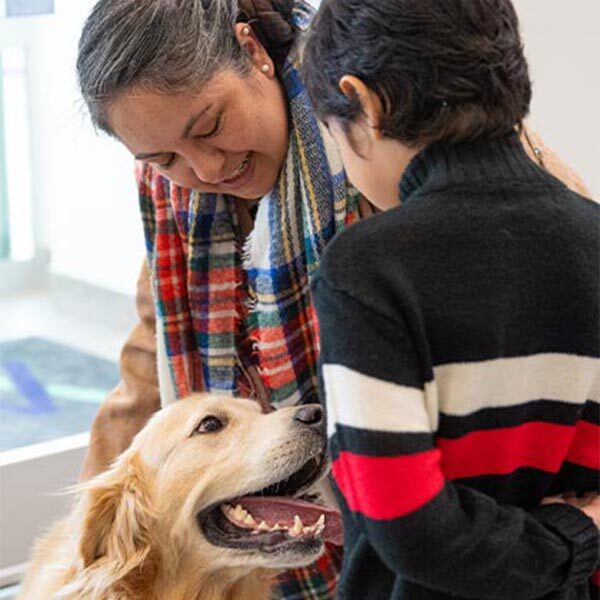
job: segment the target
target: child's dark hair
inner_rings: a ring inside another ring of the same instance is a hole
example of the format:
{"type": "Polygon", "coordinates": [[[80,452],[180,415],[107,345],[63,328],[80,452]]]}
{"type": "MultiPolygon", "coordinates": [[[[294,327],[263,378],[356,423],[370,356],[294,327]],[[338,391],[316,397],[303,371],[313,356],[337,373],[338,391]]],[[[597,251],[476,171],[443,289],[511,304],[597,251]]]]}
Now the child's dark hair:
{"type": "Polygon", "coordinates": [[[339,88],[340,78],[347,74],[356,76],[379,96],[385,113],[379,127],[385,135],[411,145],[426,143],[441,139],[464,141],[483,136],[501,137],[521,124],[528,112],[531,98],[531,85],[519,31],[518,17],[510,0],[324,0],[306,40],[303,61],[303,75],[317,114],[321,119],[337,118],[345,127],[361,113],[359,98],[347,98],[339,88]]]}

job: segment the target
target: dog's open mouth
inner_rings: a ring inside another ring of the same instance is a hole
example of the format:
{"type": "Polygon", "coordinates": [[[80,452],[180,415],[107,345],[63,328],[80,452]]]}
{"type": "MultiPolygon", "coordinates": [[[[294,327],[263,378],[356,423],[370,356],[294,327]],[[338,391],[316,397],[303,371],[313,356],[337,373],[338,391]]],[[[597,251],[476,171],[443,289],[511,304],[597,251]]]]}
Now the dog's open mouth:
{"type": "Polygon", "coordinates": [[[312,502],[308,499],[295,497],[298,492],[305,489],[319,478],[323,471],[325,461],[323,457],[311,459],[299,470],[283,481],[276,482],[263,489],[248,495],[231,499],[209,508],[198,515],[198,522],[208,541],[215,545],[241,549],[254,549],[266,552],[274,552],[288,545],[303,545],[314,546],[326,541],[339,545],[343,544],[343,533],[341,517],[338,511],[312,502]]]}

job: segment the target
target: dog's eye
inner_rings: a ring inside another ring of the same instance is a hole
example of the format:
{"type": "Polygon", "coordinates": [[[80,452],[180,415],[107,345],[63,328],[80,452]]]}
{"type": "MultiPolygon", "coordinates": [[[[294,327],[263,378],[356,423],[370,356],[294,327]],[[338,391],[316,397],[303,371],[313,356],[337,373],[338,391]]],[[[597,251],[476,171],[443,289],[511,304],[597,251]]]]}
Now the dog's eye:
{"type": "Polygon", "coordinates": [[[192,436],[193,435],[216,432],[220,430],[224,427],[223,422],[215,416],[207,416],[202,420],[193,432],[192,436]]]}

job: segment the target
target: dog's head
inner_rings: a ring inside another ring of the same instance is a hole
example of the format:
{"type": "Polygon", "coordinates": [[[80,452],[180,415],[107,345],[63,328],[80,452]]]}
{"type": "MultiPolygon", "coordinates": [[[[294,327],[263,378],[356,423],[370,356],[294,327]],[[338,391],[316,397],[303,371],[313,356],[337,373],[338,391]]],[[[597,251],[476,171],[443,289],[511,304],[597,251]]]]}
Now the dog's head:
{"type": "Polygon", "coordinates": [[[110,470],[87,485],[87,501],[80,547],[84,565],[89,572],[111,571],[99,577],[118,579],[124,587],[135,588],[160,575],[175,578],[184,564],[196,573],[229,569],[284,568],[310,564],[322,553],[325,540],[341,543],[341,523],[339,513],[299,497],[326,473],[327,467],[324,418],[319,405],[286,408],[264,415],[256,403],[212,394],[203,394],[177,402],[156,414],[110,470]]]}

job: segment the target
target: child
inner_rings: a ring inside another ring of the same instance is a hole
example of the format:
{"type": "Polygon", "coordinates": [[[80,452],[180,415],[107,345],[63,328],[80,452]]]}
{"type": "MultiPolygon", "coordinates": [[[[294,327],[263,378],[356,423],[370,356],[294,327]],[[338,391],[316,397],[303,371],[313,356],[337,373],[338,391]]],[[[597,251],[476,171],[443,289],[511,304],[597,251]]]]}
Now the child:
{"type": "Polygon", "coordinates": [[[346,600],[387,599],[589,599],[593,593],[589,580],[598,563],[599,475],[599,206],[574,193],[526,157],[517,135],[530,106],[531,84],[511,0],[324,0],[307,42],[304,59],[305,79],[317,113],[336,137],[349,178],[383,212],[344,231],[327,250],[313,287],[321,329],[321,360],[335,478],[346,525],[345,563],[338,595],[346,600]]]}

